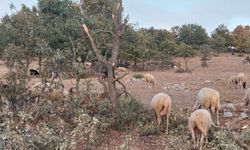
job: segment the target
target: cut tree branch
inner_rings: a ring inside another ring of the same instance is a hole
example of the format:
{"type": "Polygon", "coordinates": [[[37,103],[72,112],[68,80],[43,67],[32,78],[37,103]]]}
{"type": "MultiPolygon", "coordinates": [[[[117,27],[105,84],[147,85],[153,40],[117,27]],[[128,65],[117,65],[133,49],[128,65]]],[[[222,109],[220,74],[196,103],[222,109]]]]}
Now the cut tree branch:
{"type": "Polygon", "coordinates": [[[131,94],[127,91],[126,87],[121,81],[117,80],[118,83],[122,86],[124,90],[120,95],[122,95],[125,91],[125,93],[127,96],[131,96],[131,94]]]}
{"type": "Polygon", "coordinates": [[[115,78],[113,81],[114,82],[118,81],[123,78],[127,75],[128,75],[129,72],[128,72],[124,73],[124,74],[120,76],[115,78]]]}
{"type": "Polygon", "coordinates": [[[229,134],[233,140],[234,140],[236,144],[245,150],[248,150],[249,149],[248,146],[240,141],[238,141],[240,140],[236,138],[231,131],[229,127],[227,127],[227,132],[228,130],[229,134]]]}
{"type": "Polygon", "coordinates": [[[100,53],[100,50],[97,48],[95,43],[90,32],[88,28],[84,23],[82,26],[88,37],[91,43],[92,48],[94,52],[98,59],[99,60],[105,64],[109,64],[108,63],[105,59],[100,53]]]}

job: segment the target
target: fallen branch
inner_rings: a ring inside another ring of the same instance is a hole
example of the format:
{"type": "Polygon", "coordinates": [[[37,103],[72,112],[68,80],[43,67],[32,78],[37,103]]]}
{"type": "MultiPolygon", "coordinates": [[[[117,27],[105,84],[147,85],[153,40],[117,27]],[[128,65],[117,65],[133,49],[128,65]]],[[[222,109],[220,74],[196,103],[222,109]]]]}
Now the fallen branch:
{"type": "Polygon", "coordinates": [[[98,60],[99,60],[105,64],[107,64],[107,62],[103,56],[101,54],[99,49],[97,48],[95,43],[92,37],[91,33],[88,28],[84,23],[82,26],[89,39],[91,43],[91,45],[96,56],[97,56],[98,60]]]}
{"type": "Polygon", "coordinates": [[[227,130],[230,136],[238,146],[239,146],[245,150],[249,150],[248,146],[240,141],[239,139],[234,136],[229,127],[227,127],[227,130]]]}
{"type": "Polygon", "coordinates": [[[177,150],[167,139],[161,136],[159,137],[162,138],[173,150],[177,150]]]}

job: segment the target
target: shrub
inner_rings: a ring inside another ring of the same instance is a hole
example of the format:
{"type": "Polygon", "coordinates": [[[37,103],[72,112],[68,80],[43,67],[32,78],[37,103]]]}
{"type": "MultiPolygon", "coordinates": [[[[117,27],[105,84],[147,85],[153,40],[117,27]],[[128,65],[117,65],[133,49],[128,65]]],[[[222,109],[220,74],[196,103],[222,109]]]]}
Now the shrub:
{"type": "Polygon", "coordinates": [[[142,79],[144,76],[141,74],[136,74],[132,76],[134,77],[132,78],[138,79],[142,79]]]}

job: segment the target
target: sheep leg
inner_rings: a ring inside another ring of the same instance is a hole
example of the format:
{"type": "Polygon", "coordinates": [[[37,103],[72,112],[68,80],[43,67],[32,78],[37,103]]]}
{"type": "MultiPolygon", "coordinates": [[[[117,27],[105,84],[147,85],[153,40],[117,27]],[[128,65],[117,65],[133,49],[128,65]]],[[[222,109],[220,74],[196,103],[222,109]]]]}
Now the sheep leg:
{"type": "Polygon", "coordinates": [[[192,110],[193,111],[199,107],[199,103],[198,100],[197,100],[192,110]]]}
{"type": "Polygon", "coordinates": [[[245,101],[245,106],[248,106],[249,100],[249,99],[245,97],[241,100],[245,101]]]}
{"type": "Polygon", "coordinates": [[[191,130],[191,133],[193,146],[194,150],[196,148],[195,139],[195,135],[194,128],[189,129],[191,130]]]}
{"type": "Polygon", "coordinates": [[[168,134],[168,130],[169,122],[169,116],[170,116],[168,112],[167,116],[166,129],[166,134],[168,134]]]}
{"type": "Polygon", "coordinates": [[[202,150],[204,142],[204,138],[205,136],[203,132],[201,135],[200,141],[200,145],[199,149],[202,150]]]}
{"type": "Polygon", "coordinates": [[[217,108],[216,112],[217,124],[218,125],[220,125],[219,120],[219,112],[217,108]]]}
{"type": "Polygon", "coordinates": [[[161,121],[161,117],[160,112],[156,112],[157,123],[160,130],[161,121]]]}
{"type": "Polygon", "coordinates": [[[201,136],[199,146],[200,150],[202,150],[202,148],[204,143],[204,139],[206,136],[206,131],[203,127],[199,125],[199,126],[196,127],[200,130],[201,134],[201,136]]]}

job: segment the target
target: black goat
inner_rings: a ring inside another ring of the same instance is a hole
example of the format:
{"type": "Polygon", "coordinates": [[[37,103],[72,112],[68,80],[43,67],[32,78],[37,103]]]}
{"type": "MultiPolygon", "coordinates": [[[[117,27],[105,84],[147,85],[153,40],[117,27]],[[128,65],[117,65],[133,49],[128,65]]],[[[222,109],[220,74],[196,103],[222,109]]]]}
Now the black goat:
{"type": "Polygon", "coordinates": [[[29,71],[31,76],[39,76],[39,72],[35,69],[30,69],[29,71]]]}

